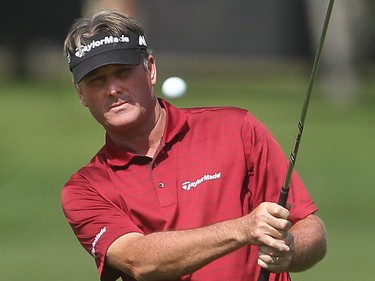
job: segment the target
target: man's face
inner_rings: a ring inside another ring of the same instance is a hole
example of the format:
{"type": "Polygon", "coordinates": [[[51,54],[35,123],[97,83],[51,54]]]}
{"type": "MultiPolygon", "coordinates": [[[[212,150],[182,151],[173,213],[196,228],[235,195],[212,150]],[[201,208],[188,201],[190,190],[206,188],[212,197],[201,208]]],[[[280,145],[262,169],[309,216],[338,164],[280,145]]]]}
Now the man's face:
{"type": "Polygon", "coordinates": [[[109,65],[97,68],[91,72],[81,81],[76,86],[78,94],[83,104],[88,107],[91,113],[98,122],[108,131],[126,130],[130,129],[139,128],[148,123],[153,121],[154,111],[157,101],[153,88],[156,82],[156,67],[154,59],[151,55],[148,59],[149,62],[147,70],[142,64],[134,66],[135,65],[115,64],[109,65]]]}

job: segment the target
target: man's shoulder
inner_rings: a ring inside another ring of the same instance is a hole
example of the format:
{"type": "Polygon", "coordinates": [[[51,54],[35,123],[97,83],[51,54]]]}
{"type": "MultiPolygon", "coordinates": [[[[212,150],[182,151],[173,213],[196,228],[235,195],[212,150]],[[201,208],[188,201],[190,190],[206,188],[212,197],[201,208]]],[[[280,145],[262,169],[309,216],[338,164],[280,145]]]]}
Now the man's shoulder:
{"type": "Polygon", "coordinates": [[[206,116],[211,118],[211,117],[216,119],[216,121],[218,117],[219,119],[236,118],[244,118],[245,115],[249,113],[246,109],[241,108],[232,106],[214,106],[210,107],[204,107],[186,108],[182,108],[182,109],[186,114],[188,117],[195,118],[193,117],[200,118],[206,116]]]}

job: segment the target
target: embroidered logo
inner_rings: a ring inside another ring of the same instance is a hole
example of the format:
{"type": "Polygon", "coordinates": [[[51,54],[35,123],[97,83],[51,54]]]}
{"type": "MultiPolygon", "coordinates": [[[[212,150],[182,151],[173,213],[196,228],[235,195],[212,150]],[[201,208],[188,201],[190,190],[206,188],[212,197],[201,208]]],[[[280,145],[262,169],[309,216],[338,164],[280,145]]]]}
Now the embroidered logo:
{"type": "Polygon", "coordinates": [[[129,43],[130,41],[129,37],[122,35],[121,37],[107,36],[102,39],[98,40],[93,40],[87,45],[82,46],[79,48],[77,47],[76,49],[75,56],[79,58],[80,58],[86,53],[91,51],[92,49],[100,47],[100,46],[110,44],[122,42],[123,43],[129,43]]]}
{"type": "Polygon", "coordinates": [[[202,183],[206,181],[216,180],[221,178],[221,172],[218,172],[214,174],[207,174],[200,178],[194,181],[186,181],[182,183],[182,189],[189,191],[191,188],[195,188],[202,183]]]}
{"type": "Polygon", "coordinates": [[[97,244],[99,240],[106,231],[107,230],[106,227],[103,227],[100,231],[95,237],[93,242],[92,245],[91,253],[94,258],[96,258],[96,248],[95,250],[96,244],[97,244]]]}

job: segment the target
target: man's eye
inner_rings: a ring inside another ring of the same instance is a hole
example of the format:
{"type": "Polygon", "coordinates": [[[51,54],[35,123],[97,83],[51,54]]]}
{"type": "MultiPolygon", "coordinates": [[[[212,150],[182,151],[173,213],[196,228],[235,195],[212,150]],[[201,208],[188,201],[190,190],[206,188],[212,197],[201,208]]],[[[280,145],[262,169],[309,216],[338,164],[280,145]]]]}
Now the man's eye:
{"type": "Polygon", "coordinates": [[[89,77],[88,82],[93,83],[99,83],[104,81],[105,79],[105,77],[100,75],[96,75],[96,76],[89,77]]]}
{"type": "Polygon", "coordinates": [[[116,72],[117,75],[120,76],[124,76],[130,74],[133,69],[134,68],[128,67],[121,67],[123,68],[119,68],[116,72]]]}
{"type": "Polygon", "coordinates": [[[122,68],[117,71],[117,75],[122,76],[120,75],[125,75],[128,71],[128,69],[124,68],[122,68]]]}

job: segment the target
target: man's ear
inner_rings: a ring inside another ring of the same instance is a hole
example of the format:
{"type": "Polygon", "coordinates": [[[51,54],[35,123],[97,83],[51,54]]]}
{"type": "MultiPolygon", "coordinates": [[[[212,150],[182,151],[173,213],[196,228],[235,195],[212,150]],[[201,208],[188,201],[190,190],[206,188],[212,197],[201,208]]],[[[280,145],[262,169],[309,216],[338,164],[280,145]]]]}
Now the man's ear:
{"type": "Polygon", "coordinates": [[[155,85],[157,80],[157,71],[156,62],[153,56],[150,55],[148,59],[148,71],[150,72],[150,76],[152,85],[155,85]]]}
{"type": "Polygon", "coordinates": [[[83,106],[87,107],[87,102],[86,104],[85,97],[83,95],[81,90],[77,83],[74,83],[75,88],[78,96],[83,106]]]}

